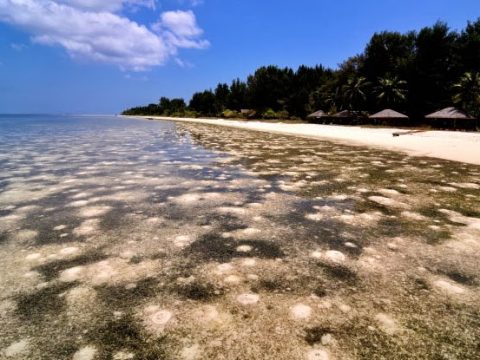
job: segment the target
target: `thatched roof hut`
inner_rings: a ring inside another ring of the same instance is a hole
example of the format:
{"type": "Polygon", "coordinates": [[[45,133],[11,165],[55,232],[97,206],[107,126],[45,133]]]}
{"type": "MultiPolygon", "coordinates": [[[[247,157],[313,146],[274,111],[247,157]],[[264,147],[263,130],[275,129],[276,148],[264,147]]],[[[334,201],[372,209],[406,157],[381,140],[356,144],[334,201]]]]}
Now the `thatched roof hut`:
{"type": "Polygon", "coordinates": [[[348,110],[344,110],[337,113],[332,116],[334,118],[354,118],[358,116],[359,115],[355,112],[348,110]]]}
{"type": "Polygon", "coordinates": [[[475,118],[463,111],[454,107],[449,107],[442,110],[433,113],[426,116],[427,119],[431,119],[435,121],[435,126],[439,126],[443,128],[453,128],[476,129],[478,121],[475,118]]]}
{"type": "Polygon", "coordinates": [[[426,118],[433,119],[442,119],[463,120],[472,120],[476,119],[463,111],[454,107],[448,107],[444,109],[433,113],[426,116],[426,118]]]}
{"type": "Polygon", "coordinates": [[[369,118],[373,119],[388,120],[392,119],[394,120],[405,119],[409,119],[409,117],[408,116],[398,112],[391,109],[386,109],[384,110],[379,112],[375,114],[369,116],[369,118]]]}
{"type": "Polygon", "coordinates": [[[326,113],[322,110],[319,110],[307,116],[307,118],[312,118],[319,119],[323,118],[328,117],[328,114],[326,113]]]}

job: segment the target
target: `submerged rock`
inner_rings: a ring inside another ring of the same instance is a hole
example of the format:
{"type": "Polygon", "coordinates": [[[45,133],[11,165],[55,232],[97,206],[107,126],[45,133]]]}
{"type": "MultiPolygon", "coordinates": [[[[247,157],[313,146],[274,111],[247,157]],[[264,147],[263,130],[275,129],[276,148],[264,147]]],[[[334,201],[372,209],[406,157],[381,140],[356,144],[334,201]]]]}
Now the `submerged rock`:
{"type": "Polygon", "coordinates": [[[121,351],[117,351],[119,352],[114,353],[113,358],[113,360],[128,360],[136,358],[134,353],[130,353],[121,351]]]}
{"type": "Polygon", "coordinates": [[[255,294],[247,293],[246,294],[242,294],[238,296],[237,295],[237,300],[240,304],[245,305],[252,305],[258,303],[260,298],[259,295],[255,294]]]}
{"type": "Polygon", "coordinates": [[[346,259],[346,257],[342,252],[334,250],[330,250],[325,253],[326,258],[333,262],[338,263],[344,262],[346,259]]]}
{"type": "Polygon", "coordinates": [[[17,342],[13,343],[9,346],[3,351],[4,355],[8,358],[12,358],[26,353],[28,350],[29,345],[29,341],[26,339],[24,339],[17,342]]]}
{"type": "Polygon", "coordinates": [[[326,350],[320,349],[313,349],[308,352],[306,357],[307,359],[308,360],[329,360],[329,355],[326,350]]]}
{"type": "Polygon", "coordinates": [[[399,201],[391,199],[387,197],[379,196],[371,196],[367,199],[376,203],[384,206],[389,207],[404,209],[408,209],[409,207],[408,205],[399,201]]]}
{"type": "Polygon", "coordinates": [[[229,275],[223,280],[227,283],[232,284],[237,284],[241,282],[242,280],[243,279],[236,275],[229,275]]]}
{"type": "Polygon", "coordinates": [[[467,291],[463,287],[457,284],[453,284],[453,283],[445,280],[441,280],[441,279],[434,282],[434,286],[438,289],[445,293],[453,295],[458,295],[463,294],[467,291]]]}
{"type": "Polygon", "coordinates": [[[311,317],[312,309],[310,306],[303,304],[297,304],[290,308],[291,317],[296,320],[305,320],[311,317]]]}
{"type": "Polygon", "coordinates": [[[246,267],[252,267],[256,265],[256,260],[252,258],[247,258],[242,261],[242,265],[246,267]]]}
{"type": "Polygon", "coordinates": [[[42,255],[39,253],[33,253],[28,255],[27,255],[25,259],[28,261],[33,261],[38,260],[42,258],[42,255]]]}
{"type": "Polygon", "coordinates": [[[73,356],[72,360],[92,360],[94,359],[97,352],[96,348],[92,346],[87,346],[78,350],[73,356]]]}
{"type": "Polygon", "coordinates": [[[383,313],[380,313],[375,316],[375,319],[378,324],[380,329],[386,333],[390,335],[392,335],[397,332],[398,328],[396,322],[392,317],[388,315],[383,313]]]}
{"type": "Polygon", "coordinates": [[[249,245],[240,245],[242,246],[238,246],[236,249],[237,252],[246,253],[251,252],[253,249],[253,247],[249,245]]]}
{"type": "Polygon", "coordinates": [[[194,344],[194,345],[183,348],[181,352],[181,359],[184,360],[194,360],[199,358],[200,352],[200,347],[198,344],[194,344]]]}
{"type": "Polygon", "coordinates": [[[324,334],[321,338],[321,343],[323,346],[327,346],[333,343],[333,336],[330,334],[324,334]]]}
{"type": "Polygon", "coordinates": [[[79,280],[81,277],[85,268],[82,266],[78,266],[76,267],[70,268],[65,270],[60,273],[60,281],[67,282],[73,282],[79,280]]]}
{"type": "Polygon", "coordinates": [[[174,315],[171,311],[165,309],[161,309],[157,306],[148,306],[144,311],[144,324],[148,331],[154,335],[158,336],[161,335],[172,320],[174,315]]]}

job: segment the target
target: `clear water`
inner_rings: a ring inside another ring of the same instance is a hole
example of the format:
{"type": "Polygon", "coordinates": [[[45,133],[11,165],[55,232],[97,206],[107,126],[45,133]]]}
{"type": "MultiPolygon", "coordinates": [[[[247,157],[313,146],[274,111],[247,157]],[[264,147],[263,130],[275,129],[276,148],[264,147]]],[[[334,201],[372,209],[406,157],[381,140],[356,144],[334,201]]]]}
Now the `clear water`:
{"type": "Polygon", "coordinates": [[[334,143],[194,124],[92,116],[0,116],[0,358],[31,359],[390,359],[476,359],[479,355],[480,304],[478,254],[480,247],[480,167],[334,143]]]}

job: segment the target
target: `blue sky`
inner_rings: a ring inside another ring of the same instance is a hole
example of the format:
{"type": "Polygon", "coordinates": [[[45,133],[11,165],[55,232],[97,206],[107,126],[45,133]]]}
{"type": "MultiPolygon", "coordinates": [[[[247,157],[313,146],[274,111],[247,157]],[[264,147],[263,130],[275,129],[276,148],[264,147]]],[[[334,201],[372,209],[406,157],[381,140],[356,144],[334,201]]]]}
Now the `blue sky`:
{"type": "Polygon", "coordinates": [[[460,29],[480,15],[480,2],[476,0],[348,0],[80,0],[0,0],[0,113],[117,113],[127,107],[154,102],[161,96],[190,98],[193,92],[213,87],[219,82],[229,82],[236,77],[244,78],[259,66],[271,64],[294,67],[303,64],[311,65],[322,64],[333,67],[350,56],[359,53],[374,32],[385,30],[408,31],[431,25],[438,20],[446,21],[452,29],[460,29]]]}

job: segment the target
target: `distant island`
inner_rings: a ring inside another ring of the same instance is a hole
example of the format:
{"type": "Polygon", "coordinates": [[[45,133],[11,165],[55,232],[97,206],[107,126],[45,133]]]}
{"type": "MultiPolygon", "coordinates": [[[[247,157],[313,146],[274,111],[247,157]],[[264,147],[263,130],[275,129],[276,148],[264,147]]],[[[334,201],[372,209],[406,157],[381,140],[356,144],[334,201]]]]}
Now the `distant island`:
{"type": "Polygon", "coordinates": [[[446,23],[440,22],[420,30],[403,33],[387,31],[374,34],[362,53],[349,58],[333,70],[320,65],[312,67],[302,65],[296,70],[274,66],[266,66],[258,69],[244,81],[237,79],[230,84],[221,83],[214,89],[195,93],[187,105],[186,101],[180,98],[170,99],[163,96],[158,103],[124,110],[123,115],[154,115],[178,117],[215,117],[230,118],[287,119],[296,120],[305,119],[310,114],[320,110],[326,114],[333,114],[343,111],[361,114],[371,114],[386,109],[392,109],[408,115],[414,124],[421,121],[425,115],[447,107],[455,106],[477,119],[480,115],[480,18],[460,31],[451,30],[446,23]]]}

